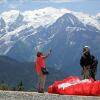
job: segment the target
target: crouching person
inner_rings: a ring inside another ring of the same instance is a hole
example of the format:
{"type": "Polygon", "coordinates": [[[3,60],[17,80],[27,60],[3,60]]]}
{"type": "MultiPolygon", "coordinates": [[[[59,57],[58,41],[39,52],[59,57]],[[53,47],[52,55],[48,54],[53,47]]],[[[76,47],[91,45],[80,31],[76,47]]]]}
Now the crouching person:
{"type": "Polygon", "coordinates": [[[44,56],[42,52],[37,52],[36,65],[36,70],[38,77],[38,92],[40,93],[44,93],[45,82],[46,80],[46,76],[48,73],[47,68],[46,70],[45,60],[51,53],[51,49],[48,53],[48,54],[45,55],[44,56]]]}

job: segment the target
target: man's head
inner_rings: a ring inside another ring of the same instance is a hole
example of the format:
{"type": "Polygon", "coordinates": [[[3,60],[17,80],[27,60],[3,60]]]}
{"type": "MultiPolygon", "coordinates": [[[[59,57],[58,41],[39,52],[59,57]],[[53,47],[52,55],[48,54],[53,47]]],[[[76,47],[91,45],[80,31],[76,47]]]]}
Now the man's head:
{"type": "Polygon", "coordinates": [[[40,52],[37,52],[37,57],[41,57],[39,56],[43,55],[42,52],[38,51],[40,52]]]}
{"type": "Polygon", "coordinates": [[[83,54],[88,55],[90,54],[90,50],[89,46],[84,46],[83,50],[83,54]]]}

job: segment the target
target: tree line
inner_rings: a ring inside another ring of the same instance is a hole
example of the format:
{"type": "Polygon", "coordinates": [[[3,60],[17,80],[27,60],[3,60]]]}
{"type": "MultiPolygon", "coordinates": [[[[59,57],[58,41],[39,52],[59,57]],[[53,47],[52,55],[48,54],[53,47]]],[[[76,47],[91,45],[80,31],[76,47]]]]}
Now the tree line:
{"type": "Polygon", "coordinates": [[[1,81],[0,84],[0,90],[4,90],[13,91],[25,91],[25,88],[23,82],[21,80],[16,86],[12,87],[14,86],[11,86],[3,81],[1,81]]]}

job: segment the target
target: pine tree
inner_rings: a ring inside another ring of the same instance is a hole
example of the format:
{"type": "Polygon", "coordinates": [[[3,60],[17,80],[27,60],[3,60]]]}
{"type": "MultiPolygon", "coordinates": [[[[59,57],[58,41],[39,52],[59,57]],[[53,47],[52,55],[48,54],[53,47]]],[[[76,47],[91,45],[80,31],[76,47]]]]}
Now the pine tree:
{"type": "Polygon", "coordinates": [[[22,81],[20,81],[17,86],[16,90],[19,91],[24,91],[24,86],[22,81]]]}

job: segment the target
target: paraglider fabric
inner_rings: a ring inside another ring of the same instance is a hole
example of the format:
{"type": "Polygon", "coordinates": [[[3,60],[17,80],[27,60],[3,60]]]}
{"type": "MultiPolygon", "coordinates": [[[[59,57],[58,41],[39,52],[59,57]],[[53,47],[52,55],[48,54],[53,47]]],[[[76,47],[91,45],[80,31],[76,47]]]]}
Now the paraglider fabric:
{"type": "Polygon", "coordinates": [[[52,85],[48,87],[48,93],[58,94],[65,95],[76,95],[91,96],[100,96],[100,81],[99,80],[97,81],[93,81],[92,79],[88,79],[80,80],[81,79],[76,76],[71,76],[69,77],[59,81],[55,81],[52,85]]]}

